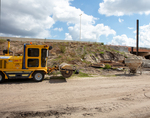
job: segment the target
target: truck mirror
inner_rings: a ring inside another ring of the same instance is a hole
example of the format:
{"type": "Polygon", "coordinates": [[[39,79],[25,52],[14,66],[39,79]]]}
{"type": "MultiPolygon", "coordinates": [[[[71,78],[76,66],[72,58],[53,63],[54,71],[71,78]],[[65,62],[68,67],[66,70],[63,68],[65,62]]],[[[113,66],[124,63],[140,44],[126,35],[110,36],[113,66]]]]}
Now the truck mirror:
{"type": "Polygon", "coordinates": [[[52,46],[49,46],[49,50],[53,49],[52,48],[52,46]]]}

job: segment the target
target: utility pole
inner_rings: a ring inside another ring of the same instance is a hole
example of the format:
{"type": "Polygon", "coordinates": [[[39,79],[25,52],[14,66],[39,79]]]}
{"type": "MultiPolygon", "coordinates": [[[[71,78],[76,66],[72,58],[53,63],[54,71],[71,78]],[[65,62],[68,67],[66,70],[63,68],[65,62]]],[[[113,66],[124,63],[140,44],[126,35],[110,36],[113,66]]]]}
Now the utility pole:
{"type": "Polygon", "coordinates": [[[0,26],[1,24],[1,0],[0,1],[0,26]]]}
{"type": "Polygon", "coordinates": [[[82,14],[78,15],[80,16],[80,42],[81,40],[81,18],[82,14]]]}
{"type": "Polygon", "coordinates": [[[136,55],[138,56],[139,43],[139,20],[137,20],[137,35],[136,39],[137,37],[136,48],[136,55]]]}

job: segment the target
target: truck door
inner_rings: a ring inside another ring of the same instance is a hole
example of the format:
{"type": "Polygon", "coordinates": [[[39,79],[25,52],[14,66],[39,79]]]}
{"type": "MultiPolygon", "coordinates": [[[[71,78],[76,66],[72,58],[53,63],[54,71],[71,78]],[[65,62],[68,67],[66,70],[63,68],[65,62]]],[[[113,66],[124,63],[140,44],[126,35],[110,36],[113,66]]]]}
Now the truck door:
{"type": "Polygon", "coordinates": [[[39,48],[28,48],[28,56],[27,63],[27,67],[39,67],[39,51],[40,53],[39,48]]]}

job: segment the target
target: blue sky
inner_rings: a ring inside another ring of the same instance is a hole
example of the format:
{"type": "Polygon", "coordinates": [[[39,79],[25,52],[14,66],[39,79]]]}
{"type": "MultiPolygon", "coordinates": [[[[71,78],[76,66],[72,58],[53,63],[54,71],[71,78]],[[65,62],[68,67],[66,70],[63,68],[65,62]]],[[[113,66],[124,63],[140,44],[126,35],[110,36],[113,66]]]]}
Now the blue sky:
{"type": "Polygon", "coordinates": [[[150,26],[150,0],[90,0],[41,0],[9,0],[1,0],[1,17],[0,36],[24,37],[49,39],[70,40],[80,41],[80,14],[82,14],[81,19],[81,41],[94,42],[102,42],[105,44],[117,45],[130,46],[136,46],[136,20],[139,19],[140,30],[139,35],[140,33],[140,41],[139,43],[140,47],[150,47],[150,32],[149,34],[150,26]]]}

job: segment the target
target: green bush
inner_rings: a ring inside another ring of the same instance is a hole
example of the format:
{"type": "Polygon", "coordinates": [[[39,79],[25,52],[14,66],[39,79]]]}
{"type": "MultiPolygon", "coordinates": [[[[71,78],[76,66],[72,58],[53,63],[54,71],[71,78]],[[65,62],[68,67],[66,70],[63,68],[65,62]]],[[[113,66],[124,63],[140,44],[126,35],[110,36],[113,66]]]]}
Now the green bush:
{"type": "Polygon", "coordinates": [[[59,54],[58,58],[62,58],[61,54],[60,56],[59,54]]]}
{"type": "Polygon", "coordinates": [[[128,58],[126,55],[123,57],[128,58]]]}
{"type": "Polygon", "coordinates": [[[104,68],[105,69],[111,69],[111,65],[107,64],[106,64],[104,68]]]}
{"type": "Polygon", "coordinates": [[[85,59],[84,58],[86,54],[85,53],[81,55],[81,59],[85,59]]]}
{"type": "Polygon", "coordinates": [[[104,45],[104,43],[101,43],[101,45],[104,45]]]}
{"type": "Polygon", "coordinates": [[[104,52],[100,52],[100,54],[104,54],[104,52]]]}
{"type": "Polygon", "coordinates": [[[60,49],[61,53],[65,53],[66,49],[66,47],[62,45],[61,44],[60,49]]]}

